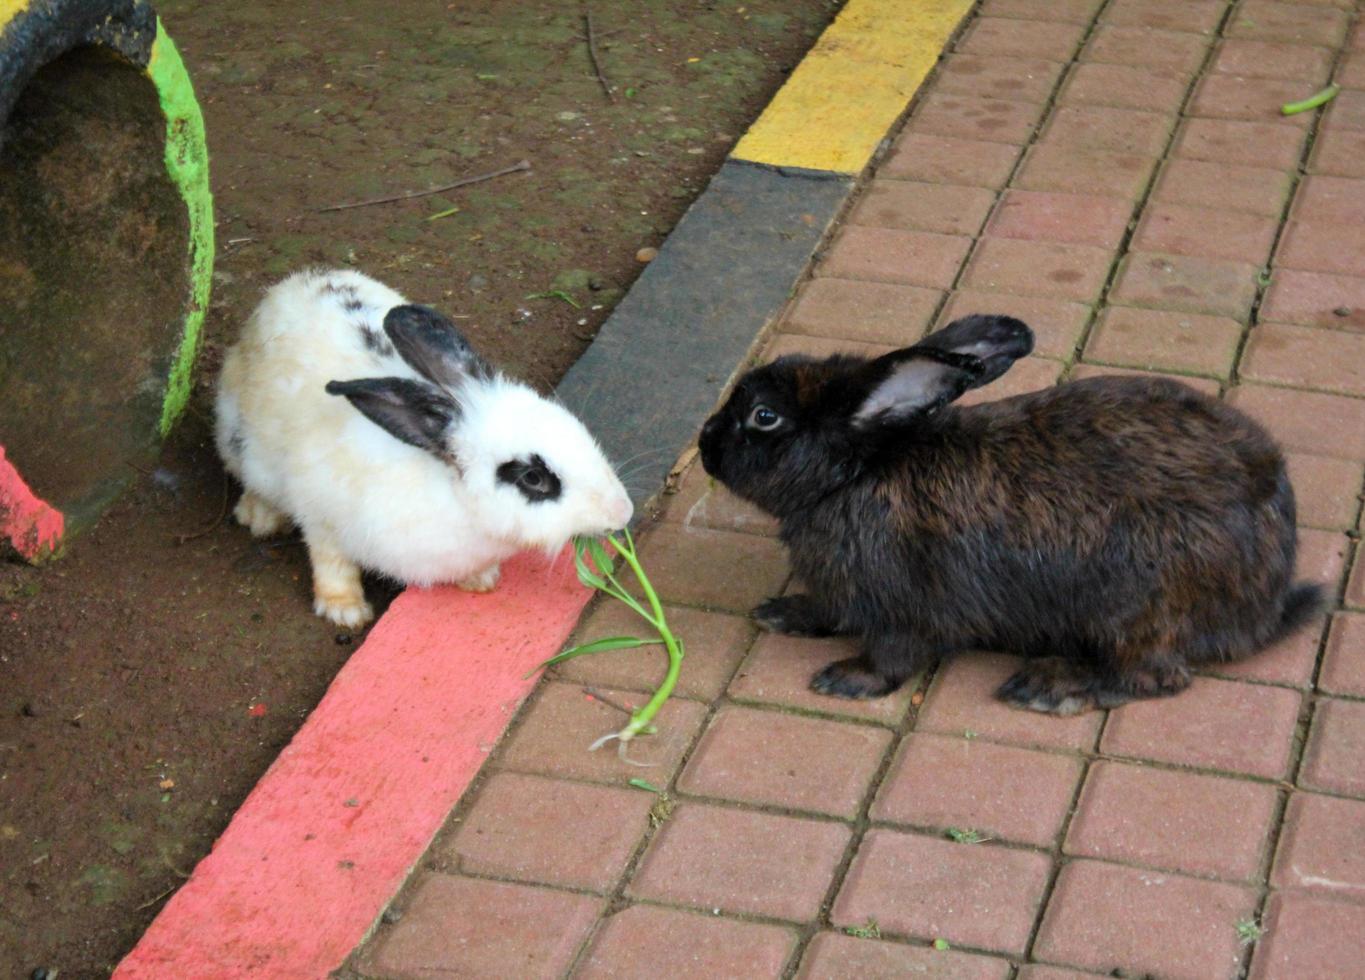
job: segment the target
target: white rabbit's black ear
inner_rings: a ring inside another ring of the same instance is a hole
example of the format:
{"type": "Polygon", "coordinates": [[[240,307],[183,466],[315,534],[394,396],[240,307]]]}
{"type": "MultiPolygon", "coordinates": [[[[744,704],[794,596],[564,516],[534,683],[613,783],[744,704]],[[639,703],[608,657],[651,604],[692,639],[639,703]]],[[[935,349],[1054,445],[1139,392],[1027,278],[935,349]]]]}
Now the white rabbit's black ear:
{"type": "Polygon", "coordinates": [[[1034,333],[1025,323],[1012,317],[996,315],[972,315],[956,320],[927,337],[912,349],[929,349],[973,357],[981,361],[982,371],[970,387],[980,387],[1000,377],[1018,359],[1032,352],[1034,344],[1034,333]]]}
{"type": "Polygon", "coordinates": [[[1014,361],[1033,350],[1033,333],[1023,322],[1009,317],[973,315],[955,321],[916,345],[889,353],[871,362],[861,375],[866,391],[852,417],[858,427],[900,422],[932,411],[957,398],[968,389],[983,385],[1002,375],[1014,361]]]}
{"type": "Polygon", "coordinates": [[[346,397],[357,410],[397,439],[442,458],[449,454],[446,438],[447,432],[461,414],[459,404],[439,387],[414,380],[390,377],[328,382],[326,389],[327,393],[346,397]]]}
{"type": "Polygon", "coordinates": [[[453,322],[436,310],[420,305],[410,304],[391,308],[385,315],[383,327],[401,358],[421,375],[436,384],[452,388],[472,378],[482,380],[492,376],[492,368],[472,347],[453,322]]]}

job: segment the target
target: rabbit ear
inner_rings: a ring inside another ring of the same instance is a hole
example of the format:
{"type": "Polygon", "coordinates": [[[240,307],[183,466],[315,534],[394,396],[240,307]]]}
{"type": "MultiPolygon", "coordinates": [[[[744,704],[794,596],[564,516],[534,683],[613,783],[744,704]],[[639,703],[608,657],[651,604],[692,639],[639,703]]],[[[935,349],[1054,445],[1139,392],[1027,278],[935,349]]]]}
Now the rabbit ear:
{"type": "Polygon", "coordinates": [[[980,387],[1001,376],[1014,361],[1032,352],[1034,341],[1033,332],[1025,323],[1012,317],[993,315],[971,315],[954,321],[942,329],[930,335],[913,349],[942,351],[974,357],[981,362],[981,373],[969,387],[980,387]]]}
{"type": "Polygon", "coordinates": [[[853,417],[854,423],[863,428],[874,424],[902,422],[918,414],[930,412],[960,396],[966,390],[986,384],[1003,374],[1015,360],[1032,350],[1033,334],[1023,322],[1008,317],[974,315],[956,321],[914,346],[886,354],[871,363],[864,374],[868,389],[853,417]]]}
{"type": "Polygon", "coordinates": [[[410,304],[391,308],[385,315],[383,326],[398,353],[413,369],[433,383],[449,387],[457,386],[470,378],[486,379],[494,373],[488,363],[476,353],[452,321],[433,309],[420,305],[410,304]]]}
{"type": "Polygon", "coordinates": [[[444,435],[461,414],[459,404],[442,389],[419,381],[391,377],[329,382],[326,386],[327,393],[346,397],[356,409],[397,439],[442,458],[450,455],[444,435]]]}

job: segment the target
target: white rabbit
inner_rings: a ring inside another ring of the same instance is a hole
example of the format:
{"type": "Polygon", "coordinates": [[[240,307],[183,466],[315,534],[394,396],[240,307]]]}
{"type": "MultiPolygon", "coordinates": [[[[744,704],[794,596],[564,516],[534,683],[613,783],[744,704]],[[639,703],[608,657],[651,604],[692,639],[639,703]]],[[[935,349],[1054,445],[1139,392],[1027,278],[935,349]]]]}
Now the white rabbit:
{"type": "Polygon", "coordinates": [[[355,271],[298,272],[270,289],[225,357],[218,388],[216,442],[227,468],[246,488],[233,514],[255,536],[271,535],[297,523],[310,552],[316,613],[341,626],[356,627],[374,616],[361,588],[361,567],[416,586],[451,581],[468,590],[487,591],[496,586],[500,562],[519,550],[537,548],[553,555],[574,536],[623,528],[634,508],[615,472],[581,422],[561,406],[491,369],[448,319],[355,271]]]}

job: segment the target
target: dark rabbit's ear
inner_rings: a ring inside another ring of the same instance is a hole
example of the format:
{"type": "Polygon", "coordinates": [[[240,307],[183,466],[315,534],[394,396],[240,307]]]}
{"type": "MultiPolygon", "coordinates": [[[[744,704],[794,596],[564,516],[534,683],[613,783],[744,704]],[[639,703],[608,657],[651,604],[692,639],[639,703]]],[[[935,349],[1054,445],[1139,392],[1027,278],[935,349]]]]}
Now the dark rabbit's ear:
{"type": "Polygon", "coordinates": [[[1024,323],[1010,317],[973,315],[956,321],[914,346],[894,351],[874,360],[863,373],[867,390],[852,418],[859,427],[900,422],[947,404],[969,389],[986,384],[1003,374],[1014,361],[1033,350],[1033,334],[1024,323]]]}
{"type": "Polygon", "coordinates": [[[455,387],[470,378],[485,379],[491,376],[493,370],[474,350],[452,321],[435,310],[425,306],[411,304],[391,308],[385,315],[383,326],[401,358],[421,375],[436,384],[455,387]]]}
{"type": "Polygon", "coordinates": [[[1012,317],[993,315],[971,315],[954,321],[942,329],[926,337],[916,348],[925,348],[973,357],[982,363],[982,371],[970,387],[980,387],[998,378],[1018,359],[1027,355],[1033,350],[1034,340],[1033,332],[1025,323],[1012,317]]]}
{"type": "Polygon", "coordinates": [[[445,436],[450,427],[460,416],[459,404],[440,388],[414,380],[390,377],[328,382],[326,389],[327,393],[346,397],[357,410],[399,440],[443,458],[448,455],[445,436]]]}

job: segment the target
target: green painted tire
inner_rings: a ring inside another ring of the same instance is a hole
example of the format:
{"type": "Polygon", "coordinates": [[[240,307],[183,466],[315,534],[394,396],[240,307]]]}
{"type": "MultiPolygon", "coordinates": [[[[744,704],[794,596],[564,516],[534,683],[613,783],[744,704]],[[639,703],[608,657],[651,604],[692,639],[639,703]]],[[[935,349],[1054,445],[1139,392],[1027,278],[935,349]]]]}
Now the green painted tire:
{"type": "Polygon", "coordinates": [[[185,406],[210,288],[214,250],[212,205],[203,119],[181,57],[150,5],[142,0],[0,0],[0,543],[33,561],[59,552],[62,540],[93,522],[157,450],[185,406]]]}

